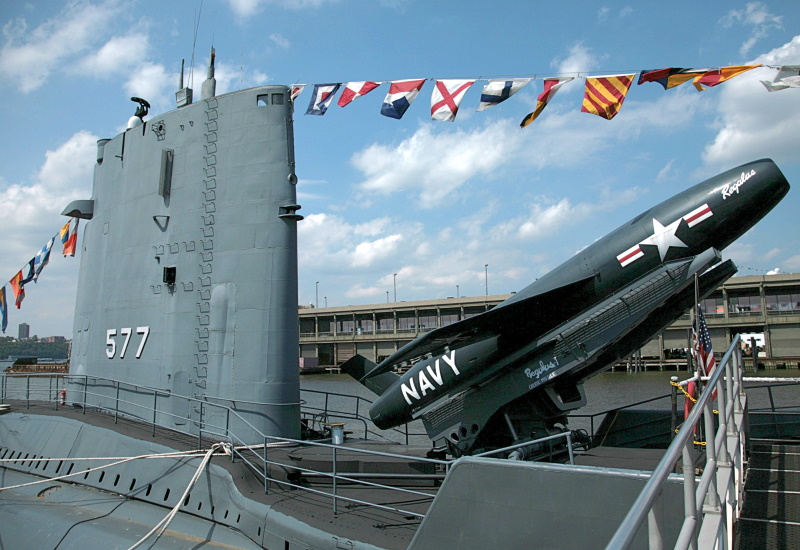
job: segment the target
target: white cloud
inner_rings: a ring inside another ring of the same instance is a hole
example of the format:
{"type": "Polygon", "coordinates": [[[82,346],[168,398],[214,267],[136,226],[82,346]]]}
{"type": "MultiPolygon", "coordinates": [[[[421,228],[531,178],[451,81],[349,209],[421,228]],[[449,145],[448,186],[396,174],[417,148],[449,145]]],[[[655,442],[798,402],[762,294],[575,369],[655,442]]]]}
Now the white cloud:
{"type": "Polygon", "coordinates": [[[613,123],[577,111],[573,101],[556,99],[533,125],[521,130],[516,120],[496,119],[471,129],[449,128],[423,122],[412,136],[396,144],[373,144],[352,156],[351,162],[365,177],[356,187],[372,196],[389,196],[400,193],[410,194],[423,209],[449,208],[477,190],[478,186],[467,187],[472,180],[495,180],[500,172],[532,167],[539,170],[551,167],[574,167],[590,165],[602,160],[602,152],[618,147],[621,142],[634,141],[644,131],[651,131],[655,128],[665,132],[678,132],[695,122],[696,116],[709,109],[709,100],[693,90],[674,90],[649,103],[628,102],[613,123]]]}
{"type": "Polygon", "coordinates": [[[793,272],[800,272],[800,255],[796,255],[789,258],[782,264],[786,265],[784,266],[793,272]]]}
{"type": "Polygon", "coordinates": [[[558,73],[585,73],[593,70],[597,67],[600,58],[589,48],[584,46],[582,42],[574,44],[570,49],[567,56],[563,58],[556,58],[551,62],[551,66],[556,68],[558,73]]]}
{"type": "Polygon", "coordinates": [[[389,218],[378,218],[358,224],[353,224],[336,215],[321,213],[308,215],[298,227],[298,236],[300,255],[299,260],[301,264],[325,266],[325,270],[331,272],[347,271],[354,267],[363,268],[374,268],[376,263],[400,253],[400,246],[408,243],[409,247],[414,247],[421,227],[407,223],[403,224],[403,235],[389,218]]]}
{"type": "MultiPolygon", "coordinates": [[[[238,66],[226,63],[217,62],[215,64],[216,94],[221,95],[236,90],[240,90],[252,87],[264,85],[268,80],[267,75],[257,70],[249,70],[242,66],[238,66]]],[[[205,80],[207,63],[200,74],[201,80],[205,80]]]]}
{"type": "Polygon", "coordinates": [[[759,2],[751,2],[746,4],[744,10],[732,10],[721,19],[721,24],[726,27],[731,27],[737,24],[751,28],[751,35],[745,40],[740,49],[740,54],[744,56],[748,54],[757,41],[762,38],[768,36],[770,30],[782,28],[782,16],[776,16],[768,12],[766,4],[759,2]]]}
{"type": "Polygon", "coordinates": [[[285,37],[278,33],[273,33],[269,35],[270,42],[271,40],[275,45],[284,49],[288,49],[290,46],[290,42],[285,37]]]}
{"type": "Polygon", "coordinates": [[[353,253],[352,263],[353,267],[366,267],[370,266],[377,261],[391,256],[397,251],[398,245],[403,238],[401,234],[395,234],[372,241],[365,241],[358,244],[353,253]]]}
{"type": "Polygon", "coordinates": [[[177,89],[179,77],[177,73],[169,74],[163,65],[149,62],[145,62],[138,65],[131,70],[130,75],[124,86],[127,95],[144,98],[151,104],[153,113],[160,113],[174,108],[174,93],[177,89]]]}
{"type": "MultiPolygon", "coordinates": [[[[800,134],[796,131],[800,124],[800,112],[797,108],[797,90],[793,89],[769,93],[758,80],[772,80],[775,73],[774,69],[758,68],[747,72],[720,85],[717,124],[719,129],[715,137],[706,147],[702,158],[709,169],[718,170],[763,157],[769,157],[776,161],[795,161],[800,147],[800,134]]],[[[753,63],[776,65],[800,63],[800,34],[788,43],[756,58],[753,63]]]]}
{"type": "Polygon", "coordinates": [[[772,261],[772,260],[780,255],[782,251],[780,248],[773,248],[764,254],[763,257],[764,261],[772,261]]]}
{"type": "MultiPolygon", "coordinates": [[[[10,277],[37,253],[68,219],[59,214],[74,199],[90,199],[95,158],[97,137],[82,130],[53,151],[47,151],[45,160],[32,182],[5,184],[0,178],[0,211],[14,212],[14,216],[0,216],[0,231],[5,237],[3,258],[4,276],[10,277]]],[[[77,258],[63,258],[57,242],[51,254],[50,262],[43,272],[37,284],[26,287],[26,297],[21,310],[9,309],[9,329],[22,321],[31,324],[33,333],[41,336],[60,335],[71,337],[67,327],[71,327],[77,280],[78,264],[77,258]]]]}
{"type": "Polygon", "coordinates": [[[298,9],[317,8],[327,3],[334,3],[340,0],[228,0],[228,3],[236,16],[240,18],[246,18],[255,15],[267,6],[276,6],[291,9],[298,9]]]}
{"type": "Polygon", "coordinates": [[[780,263],[782,267],[777,267],[772,270],[774,272],[783,272],[782,269],[791,272],[796,271],[800,269],[800,256],[791,257],[783,262],[777,259],[783,251],[780,249],[774,248],[766,252],[762,252],[760,247],[751,243],[735,242],[725,249],[724,256],[734,261],[740,269],[741,274],[746,275],[752,268],[748,266],[757,265],[767,265],[780,263]]]}
{"type": "MultiPolygon", "coordinates": [[[[175,93],[178,89],[179,79],[179,72],[169,72],[163,65],[145,61],[137,64],[130,69],[130,75],[124,86],[127,94],[146,99],[152,106],[151,113],[155,114],[165,112],[175,108],[175,93]]],[[[215,66],[216,95],[220,95],[236,90],[263,85],[267,82],[268,76],[257,70],[248,71],[244,68],[216,61],[215,66]]],[[[202,82],[206,80],[208,61],[207,58],[200,67],[195,67],[193,82],[189,78],[189,69],[185,68],[184,85],[193,89],[195,102],[200,99],[202,82]]]]}
{"type": "Polygon", "coordinates": [[[78,68],[81,72],[97,77],[105,77],[126,72],[137,66],[148,53],[149,47],[149,39],[146,34],[135,33],[124,36],[113,37],[98,50],[84,58],[80,63],[78,68]]]}
{"type": "Polygon", "coordinates": [[[661,182],[667,180],[670,176],[675,159],[670,159],[658,173],[656,178],[656,182],[661,182]]]}
{"type": "Polygon", "coordinates": [[[356,284],[348,289],[344,294],[346,298],[357,299],[362,299],[367,298],[374,299],[375,297],[388,291],[388,290],[374,286],[368,287],[364,287],[359,284],[356,284]]]}
{"type": "MultiPolygon", "coordinates": [[[[605,6],[599,9],[597,13],[597,17],[599,21],[603,22],[607,21],[612,13],[612,8],[605,6]]],[[[617,17],[622,18],[626,17],[633,12],[633,8],[629,6],[624,6],[617,11],[617,17]]]]}
{"type": "Polygon", "coordinates": [[[754,245],[740,242],[734,242],[725,249],[724,256],[734,261],[741,269],[743,265],[745,266],[750,263],[754,262],[756,255],[756,250],[754,245]]]}
{"type": "Polygon", "coordinates": [[[13,216],[0,216],[0,232],[7,236],[4,251],[10,261],[13,256],[20,264],[31,258],[25,256],[35,254],[66,220],[59,215],[70,201],[79,198],[86,199],[91,196],[93,169],[95,161],[97,136],[81,130],[55,150],[46,152],[46,159],[32,183],[20,183],[3,186],[0,192],[0,211],[15,212],[13,216]]]}
{"type": "Polygon", "coordinates": [[[489,234],[494,242],[506,242],[509,238],[524,241],[531,241],[558,234],[561,228],[583,222],[600,212],[607,212],[612,211],[636,199],[641,191],[635,188],[623,191],[616,191],[612,194],[604,191],[594,202],[583,202],[574,204],[569,199],[565,198],[555,201],[540,199],[536,202],[531,203],[526,214],[501,222],[489,230],[489,234]]]}
{"type": "Polygon", "coordinates": [[[67,66],[79,55],[101,40],[102,32],[97,31],[106,28],[113,17],[122,9],[116,1],[108,1],[96,5],[83,2],[71,2],[56,18],[46,21],[34,29],[29,30],[25,18],[19,18],[5,24],[3,28],[5,43],[0,50],[0,77],[25,92],[29,92],[38,88],[46,82],[52,72],[63,66],[67,66]]]}
{"type": "Polygon", "coordinates": [[[505,163],[510,156],[514,155],[519,143],[520,133],[512,134],[509,122],[501,120],[489,124],[472,132],[457,130],[435,132],[431,124],[422,124],[414,135],[395,146],[373,144],[366,149],[353,155],[351,161],[367,178],[357,186],[367,193],[386,195],[404,191],[416,193],[419,206],[428,209],[446,206],[454,201],[455,196],[461,187],[473,177],[487,174],[505,163]]]}

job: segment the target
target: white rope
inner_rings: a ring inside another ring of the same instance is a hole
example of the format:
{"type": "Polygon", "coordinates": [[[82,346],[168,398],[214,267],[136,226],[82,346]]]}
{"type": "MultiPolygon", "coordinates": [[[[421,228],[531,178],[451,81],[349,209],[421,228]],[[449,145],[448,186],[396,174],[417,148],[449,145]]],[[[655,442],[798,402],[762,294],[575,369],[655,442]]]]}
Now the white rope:
{"type": "Polygon", "coordinates": [[[134,457],[78,457],[52,458],[38,457],[34,456],[0,459],[0,463],[5,463],[7,462],[24,464],[26,462],[51,462],[55,461],[72,462],[89,461],[116,460],[156,458],[185,457],[197,457],[204,456],[206,451],[177,451],[170,453],[166,453],[155,455],[142,455],[134,457]]]}
{"type": "MultiPolygon", "coordinates": [[[[5,487],[0,487],[0,491],[11,489],[15,489],[64,479],[115,466],[127,462],[140,459],[152,459],[175,458],[193,457],[204,456],[194,451],[189,451],[185,452],[177,452],[160,454],[144,455],[122,458],[114,462],[100,466],[51,478],[46,478],[38,481],[5,487]]],[[[90,460],[116,460],[112,458],[106,457],[104,458],[79,458],[57,459],[23,459],[21,462],[45,460],[62,460],[67,461],[90,460]]],[[[15,462],[21,459],[5,459],[1,462],[15,462]]],[[[22,472],[26,474],[31,472],[22,472]]]]}
{"type": "Polygon", "coordinates": [[[217,443],[212,446],[205,455],[189,483],[189,484],[177,503],[167,515],[142,538],[127,550],[134,550],[146,541],[153,534],[158,531],[154,544],[167,528],[180,509],[187,496],[196,483],[212,456],[217,450],[223,449],[227,455],[230,451],[227,444],[223,443],[217,443]]]}

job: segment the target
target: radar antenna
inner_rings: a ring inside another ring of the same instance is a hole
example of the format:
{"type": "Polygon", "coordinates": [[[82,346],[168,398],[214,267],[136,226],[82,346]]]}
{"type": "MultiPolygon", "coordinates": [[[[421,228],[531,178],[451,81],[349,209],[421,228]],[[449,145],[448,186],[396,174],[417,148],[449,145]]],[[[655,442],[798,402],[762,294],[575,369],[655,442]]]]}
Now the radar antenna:
{"type": "Polygon", "coordinates": [[[131,101],[135,102],[139,104],[136,110],[134,115],[128,120],[127,128],[130,129],[140,126],[144,123],[143,119],[148,113],[150,108],[150,104],[146,100],[136,97],[131,97],[131,101]]]}
{"type": "Polygon", "coordinates": [[[136,110],[135,116],[143,119],[148,113],[150,108],[150,104],[145,100],[141,98],[135,97],[131,97],[131,101],[138,103],[139,105],[136,110]]]}

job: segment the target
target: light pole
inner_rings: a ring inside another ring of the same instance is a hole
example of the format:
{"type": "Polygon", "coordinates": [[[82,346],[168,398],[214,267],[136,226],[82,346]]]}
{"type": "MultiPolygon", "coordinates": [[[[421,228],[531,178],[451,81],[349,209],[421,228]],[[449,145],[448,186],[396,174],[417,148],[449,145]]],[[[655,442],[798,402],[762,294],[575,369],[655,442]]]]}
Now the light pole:
{"type": "Polygon", "coordinates": [[[327,296],[325,296],[324,298],[325,304],[326,309],[328,307],[327,300],[327,296]]]}
{"type": "Polygon", "coordinates": [[[315,307],[318,308],[319,306],[318,299],[319,281],[316,281],[316,290],[315,307]]]}
{"type": "Polygon", "coordinates": [[[488,264],[489,263],[485,264],[485,289],[486,295],[488,298],[488,264]]]}
{"type": "Polygon", "coordinates": [[[396,279],[397,273],[394,273],[393,275],[394,293],[394,300],[395,304],[397,302],[396,283],[396,279]]]}
{"type": "Polygon", "coordinates": [[[459,289],[459,285],[456,285],[457,293],[457,298],[460,298],[459,289]]]}
{"type": "Polygon", "coordinates": [[[386,294],[386,300],[388,304],[389,302],[389,292],[387,289],[386,294]]]}

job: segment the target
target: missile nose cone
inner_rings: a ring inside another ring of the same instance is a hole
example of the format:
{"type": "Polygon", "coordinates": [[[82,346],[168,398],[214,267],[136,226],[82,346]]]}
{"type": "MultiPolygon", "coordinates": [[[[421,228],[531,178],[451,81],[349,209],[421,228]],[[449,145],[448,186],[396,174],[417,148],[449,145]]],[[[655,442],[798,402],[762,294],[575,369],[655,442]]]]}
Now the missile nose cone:
{"type": "Polygon", "coordinates": [[[771,159],[761,159],[730,170],[715,178],[714,185],[708,194],[716,196],[714,208],[720,213],[720,227],[711,243],[715,248],[722,250],[752,227],[779,203],[782,198],[788,193],[789,185],[785,177],[771,159]]]}
{"type": "Polygon", "coordinates": [[[759,180],[758,184],[760,188],[758,193],[760,198],[772,205],[777,204],[788,192],[790,187],[788,182],[783,174],[774,162],[770,159],[764,159],[755,163],[753,170],[762,176],[759,180]]]}

